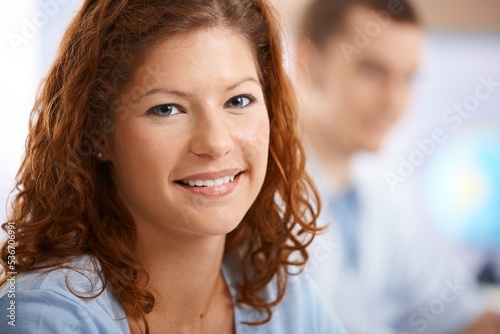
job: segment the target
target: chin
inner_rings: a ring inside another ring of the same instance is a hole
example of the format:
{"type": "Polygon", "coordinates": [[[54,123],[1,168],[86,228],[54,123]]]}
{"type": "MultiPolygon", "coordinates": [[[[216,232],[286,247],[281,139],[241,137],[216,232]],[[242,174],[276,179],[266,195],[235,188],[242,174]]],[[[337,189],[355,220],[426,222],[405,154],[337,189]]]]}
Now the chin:
{"type": "Polygon", "coordinates": [[[228,234],[237,228],[244,216],[237,215],[233,215],[229,216],[225,215],[207,214],[202,217],[199,217],[196,222],[197,230],[199,234],[210,236],[219,236],[228,234]]]}
{"type": "Polygon", "coordinates": [[[220,235],[226,235],[230,233],[234,230],[236,229],[239,224],[239,222],[235,224],[233,220],[232,222],[226,224],[224,223],[217,224],[217,226],[213,226],[213,227],[206,231],[207,235],[211,235],[215,236],[220,235]]]}

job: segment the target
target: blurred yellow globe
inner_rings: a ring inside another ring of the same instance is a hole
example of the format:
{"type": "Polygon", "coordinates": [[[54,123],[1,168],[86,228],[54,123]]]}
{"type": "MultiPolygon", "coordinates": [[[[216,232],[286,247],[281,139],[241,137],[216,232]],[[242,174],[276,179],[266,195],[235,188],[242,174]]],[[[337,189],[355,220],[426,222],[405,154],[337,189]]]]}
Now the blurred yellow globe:
{"type": "Polygon", "coordinates": [[[456,240],[474,247],[489,249],[500,249],[500,133],[482,128],[469,131],[463,131],[450,139],[440,147],[436,151],[429,162],[423,176],[423,189],[425,202],[431,216],[432,221],[437,224],[439,229],[456,240]]]}

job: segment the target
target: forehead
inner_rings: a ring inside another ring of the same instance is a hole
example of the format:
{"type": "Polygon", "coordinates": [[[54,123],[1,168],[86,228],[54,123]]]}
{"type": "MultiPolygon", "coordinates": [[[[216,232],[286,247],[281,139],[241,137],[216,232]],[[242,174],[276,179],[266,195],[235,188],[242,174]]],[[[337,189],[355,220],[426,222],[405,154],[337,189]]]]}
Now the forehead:
{"type": "Polygon", "coordinates": [[[389,21],[383,21],[381,17],[377,15],[375,11],[366,7],[358,6],[353,6],[349,11],[344,24],[343,30],[332,40],[338,52],[340,45],[348,46],[351,50],[355,50],[352,59],[361,59],[365,57],[373,57],[386,64],[395,67],[405,67],[416,66],[419,62],[423,39],[423,32],[420,26],[412,23],[400,22],[393,19],[389,21]]]}
{"type": "Polygon", "coordinates": [[[175,56],[177,54],[183,54],[182,57],[185,57],[188,53],[199,50],[201,48],[207,48],[213,45],[221,49],[221,51],[227,51],[228,47],[234,46],[237,44],[246,50],[252,50],[251,45],[245,35],[233,29],[226,27],[216,27],[212,28],[204,28],[186,32],[177,33],[161,39],[146,52],[146,59],[154,57],[160,54],[167,54],[175,56]]]}
{"type": "Polygon", "coordinates": [[[187,85],[215,78],[219,80],[230,79],[244,75],[254,75],[257,71],[257,64],[253,49],[245,36],[228,28],[199,29],[193,32],[177,34],[159,41],[146,52],[142,62],[134,72],[132,83],[142,82],[151,83],[152,76],[163,83],[170,80],[180,84],[187,85]]]}

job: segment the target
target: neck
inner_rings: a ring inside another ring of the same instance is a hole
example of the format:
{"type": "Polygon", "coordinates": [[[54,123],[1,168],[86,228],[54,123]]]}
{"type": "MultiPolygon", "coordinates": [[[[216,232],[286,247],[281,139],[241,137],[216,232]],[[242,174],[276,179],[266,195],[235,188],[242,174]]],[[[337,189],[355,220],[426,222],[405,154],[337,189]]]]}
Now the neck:
{"type": "Polygon", "coordinates": [[[148,320],[153,327],[168,328],[178,332],[188,332],[192,333],[201,332],[206,325],[207,317],[213,318],[214,312],[220,312],[222,303],[225,309],[232,308],[228,291],[221,273],[221,268],[225,242],[225,236],[181,236],[177,234],[173,237],[174,233],[168,233],[169,237],[165,237],[165,233],[146,233],[144,231],[138,235],[137,252],[149,275],[149,285],[155,297],[155,305],[153,311],[147,316],[148,320]]]}
{"type": "Polygon", "coordinates": [[[308,144],[323,167],[334,182],[341,190],[350,187],[350,170],[349,170],[351,158],[353,157],[354,151],[350,149],[346,143],[340,138],[333,138],[329,136],[325,138],[320,135],[310,135],[308,139],[308,144]]]}

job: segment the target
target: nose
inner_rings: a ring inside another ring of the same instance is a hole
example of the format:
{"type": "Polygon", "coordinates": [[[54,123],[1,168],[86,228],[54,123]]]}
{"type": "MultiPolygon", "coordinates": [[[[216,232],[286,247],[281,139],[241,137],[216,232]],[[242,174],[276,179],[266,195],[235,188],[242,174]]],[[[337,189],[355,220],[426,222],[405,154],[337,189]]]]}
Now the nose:
{"type": "Polygon", "coordinates": [[[205,110],[201,111],[196,118],[196,125],[195,125],[191,143],[191,150],[196,156],[208,157],[216,159],[224,156],[234,149],[234,143],[228,118],[230,116],[221,111],[214,108],[211,109],[205,108],[205,110]]]}

